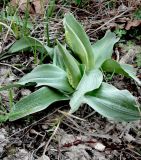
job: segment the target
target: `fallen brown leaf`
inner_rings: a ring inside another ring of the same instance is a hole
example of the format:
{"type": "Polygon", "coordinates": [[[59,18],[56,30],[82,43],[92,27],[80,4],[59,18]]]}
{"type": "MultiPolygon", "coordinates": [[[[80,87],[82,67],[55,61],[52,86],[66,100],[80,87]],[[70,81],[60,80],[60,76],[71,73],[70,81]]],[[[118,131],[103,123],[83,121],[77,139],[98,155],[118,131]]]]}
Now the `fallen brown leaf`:
{"type": "Polygon", "coordinates": [[[135,20],[131,21],[128,21],[126,26],[125,27],[126,30],[130,30],[132,26],[133,27],[136,27],[140,25],[141,25],[141,20],[135,20]]]}
{"type": "Polygon", "coordinates": [[[34,0],[32,3],[34,6],[36,14],[44,14],[44,6],[48,4],[48,0],[42,1],[44,0],[34,0]]]}
{"type": "Polygon", "coordinates": [[[21,12],[23,12],[27,11],[31,14],[38,14],[43,15],[44,13],[44,9],[47,4],[48,4],[48,0],[33,0],[31,3],[30,0],[11,0],[11,5],[13,6],[17,6],[21,12]]]}

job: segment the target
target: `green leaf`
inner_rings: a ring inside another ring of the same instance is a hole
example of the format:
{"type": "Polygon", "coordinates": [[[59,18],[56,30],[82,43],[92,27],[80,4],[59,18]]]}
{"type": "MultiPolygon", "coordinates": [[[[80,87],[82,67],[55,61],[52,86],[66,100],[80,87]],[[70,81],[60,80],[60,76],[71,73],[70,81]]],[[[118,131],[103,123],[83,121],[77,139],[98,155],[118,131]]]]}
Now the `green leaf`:
{"type": "Polygon", "coordinates": [[[53,16],[53,15],[55,8],[56,4],[55,6],[55,0],[50,0],[48,5],[47,14],[48,18],[53,16]]]}
{"type": "Polygon", "coordinates": [[[18,84],[23,85],[24,85],[30,82],[34,82],[37,83],[37,86],[41,86],[46,85],[54,88],[57,89],[67,92],[72,92],[73,90],[68,81],[67,76],[65,71],[58,67],[52,64],[42,64],[44,65],[39,65],[35,68],[29,73],[27,74],[19,80],[18,84]]]}
{"type": "Polygon", "coordinates": [[[133,78],[138,84],[139,85],[141,86],[141,82],[136,76],[136,71],[134,67],[130,65],[126,64],[120,64],[121,68],[129,75],[129,77],[133,78]]]}
{"type": "MultiPolygon", "coordinates": [[[[6,16],[8,17],[3,16],[4,21],[5,20],[9,20],[7,21],[12,22],[13,25],[13,23],[20,26],[24,26],[25,25],[23,21],[20,17],[21,16],[15,16],[17,15],[13,16],[6,16]]],[[[29,29],[33,30],[33,23],[32,25],[31,21],[27,21],[27,23],[26,27],[29,29]]]]}
{"type": "Polygon", "coordinates": [[[95,68],[100,68],[104,61],[111,58],[113,51],[113,47],[115,44],[115,43],[119,41],[119,38],[116,38],[116,37],[115,33],[113,33],[109,31],[107,31],[104,37],[98,41],[96,43],[92,45],[93,49],[93,53],[95,58],[95,68]]]}
{"type": "Polygon", "coordinates": [[[73,88],[76,88],[82,76],[81,73],[78,62],[76,60],[68,51],[65,47],[58,42],[57,41],[59,52],[60,50],[60,54],[62,54],[62,58],[63,58],[67,73],[68,73],[68,79],[70,83],[73,88]]]}
{"type": "Polygon", "coordinates": [[[129,91],[125,90],[119,90],[113,86],[103,82],[100,88],[89,93],[85,95],[85,98],[84,103],[86,103],[90,106],[96,111],[107,118],[119,121],[132,121],[140,119],[141,116],[139,112],[139,108],[137,106],[135,97],[133,97],[129,91]]]}
{"type": "Polygon", "coordinates": [[[70,101],[71,110],[70,112],[72,113],[76,111],[83,102],[84,98],[84,95],[88,92],[92,91],[100,87],[101,84],[103,79],[103,76],[100,70],[96,69],[92,70],[84,74],[79,84],[70,101]]]}
{"type": "Polygon", "coordinates": [[[45,45],[40,41],[37,39],[33,37],[24,37],[20,39],[15,42],[11,47],[8,52],[11,53],[13,53],[21,51],[26,49],[31,48],[34,50],[35,49],[40,52],[47,52],[50,56],[51,58],[52,56],[53,49],[45,45]]]}
{"type": "Polygon", "coordinates": [[[69,98],[65,96],[60,92],[54,91],[51,89],[46,87],[42,87],[42,88],[23,98],[18,102],[16,103],[12,112],[10,113],[9,118],[10,121],[13,121],[26,116],[37,112],[43,110],[49,106],[51,104],[57,101],[63,100],[67,100],[69,98]]]}
{"type": "Polygon", "coordinates": [[[141,85],[141,81],[136,77],[136,72],[135,68],[131,65],[125,64],[121,64],[114,60],[110,59],[109,59],[105,61],[102,66],[102,69],[107,72],[115,72],[113,73],[121,74],[127,77],[133,78],[139,85],[141,85]]]}
{"type": "Polygon", "coordinates": [[[82,62],[82,63],[86,65],[86,70],[90,70],[90,69],[94,68],[94,56],[91,44],[88,37],[85,32],[83,28],[76,20],[71,13],[65,15],[63,22],[65,30],[65,34],[67,42],[74,53],[75,54],[79,57],[82,62]]]}
{"type": "Polygon", "coordinates": [[[59,50],[57,45],[56,47],[55,45],[54,49],[53,58],[53,64],[59,67],[65,71],[65,69],[66,71],[65,66],[62,55],[59,50]]]}
{"type": "Polygon", "coordinates": [[[9,114],[8,113],[4,115],[0,115],[0,124],[2,122],[6,122],[8,120],[9,116],[9,114]]]}
{"type": "Polygon", "coordinates": [[[75,0],[75,3],[78,5],[83,1],[81,0],[75,0]]]}

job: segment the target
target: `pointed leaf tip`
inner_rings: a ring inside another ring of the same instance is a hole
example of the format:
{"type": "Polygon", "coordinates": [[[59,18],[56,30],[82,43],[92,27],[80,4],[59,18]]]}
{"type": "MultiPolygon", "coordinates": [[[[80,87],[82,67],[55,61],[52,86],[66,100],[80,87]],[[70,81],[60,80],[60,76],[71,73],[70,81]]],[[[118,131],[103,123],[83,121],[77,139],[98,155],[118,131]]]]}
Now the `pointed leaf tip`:
{"type": "Polygon", "coordinates": [[[100,68],[104,61],[111,58],[113,52],[113,48],[116,42],[117,43],[119,40],[120,39],[116,37],[115,33],[111,32],[112,31],[107,31],[104,37],[96,42],[96,43],[92,45],[93,49],[93,53],[95,58],[95,68],[100,68]]]}
{"type": "Polygon", "coordinates": [[[58,48],[60,52],[60,54],[61,54],[64,61],[65,67],[66,67],[66,71],[68,75],[67,76],[70,83],[73,88],[76,88],[81,78],[81,72],[79,67],[79,63],[77,61],[69,52],[63,45],[62,46],[58,40],[57,42],[58,48]]]}
{"type": "Polygon", "coordinates": [[[126,122],[132,121],[139,120],[141,117],[138,106],[137,108],[137,105],[135,97],[133,97],[129,91],[125,90],[119,90],[113,86],[103,82],[100,88],[85,95],[85,100],[84,102],[88,104],[90,106],[96,111],[105,117],[106,117],[113,120],[120,121],[128,121],[126,122]]]}
{"type": "Polygon", "coordinates": [[[18,102],[15,105],[13,110],[10,114],[9,116],[9,120],[12,121],[19,119],[26,116],[40,111],[45,109],[46,108],[51,104],[57,101],[63,100],[67,100],[68,98],[60,92],[54,91],[52,89],[45,87],[43,87],[38,90],[23,98],[18,102]]]}
{"type": "Polygon", "coordinates": [[[74,53],[75,54],[79,57],[82,62],[82,63],[86,65],[86,70],[90,70],[94,68],[94,56],[91,44],[88,37],[83,28],[81,24],[76,20],[72,14],[69,13],[65,15],[63,22],[65,30],[65,32],[66,40],[71,49],[74,53]]]}

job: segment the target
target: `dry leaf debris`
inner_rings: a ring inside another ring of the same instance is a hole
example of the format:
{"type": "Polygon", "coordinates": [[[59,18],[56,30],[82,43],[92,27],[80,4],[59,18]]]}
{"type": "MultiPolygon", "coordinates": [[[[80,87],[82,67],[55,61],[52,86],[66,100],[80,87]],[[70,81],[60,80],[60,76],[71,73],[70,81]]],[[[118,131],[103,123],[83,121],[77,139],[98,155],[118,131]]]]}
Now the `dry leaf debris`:
{"type": "Polygon", "coordinates": [[[31,1],[27,0],[12,0],[11,3],[14,7],[16,4],[21,12],[25,12],[27,11],[31,14],[42,14],[40,15],[44,14],[44,10],[46,5],[48,4],[48,0],[35,0],[31,1]]]}

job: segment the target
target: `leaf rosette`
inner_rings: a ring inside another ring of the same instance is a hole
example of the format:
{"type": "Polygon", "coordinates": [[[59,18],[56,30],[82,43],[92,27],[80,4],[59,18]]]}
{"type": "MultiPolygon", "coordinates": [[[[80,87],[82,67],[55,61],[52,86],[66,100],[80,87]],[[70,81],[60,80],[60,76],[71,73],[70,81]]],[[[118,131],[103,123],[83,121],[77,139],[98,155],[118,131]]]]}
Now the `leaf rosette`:
{"type": "MultiPolygon", "coordinates": [[[[108,72],[113,72],[117,74],[121,74],[127,77],[133,78],[141,86],[141,82],[136,76],[136,72],[132,66],[127,64],[121,64],[111,58],[112,56],[114,44],[119,40],[113,32],[107,31],[104,37],[92,45],[89,40],[89,39],[82,26],[74,17],[72,14],[69,13],[65,15],[63,22],[64,26],[67,45],[63,45],[57,40],[57,45],[53,48],[49,48],[33,38],[27,38],[32,41],[31,46],[33,47],[35,43],[39,45],[38,46],[39,52],[41,48],[49,54],[52,59],[53,64],[43,64],[36,67],[29,73],[20,79],[16,84],[10,85],[7,89],[18,85],[22,86],[32,82],[36,83],[36,87],[40,87],[41,88],[27,96],[23,98],[18,102],[14,106],[12,110],[8,115],[7,119],[12,121],[42,110],[46,108],[51,104],[57,101],[66,100],[70,100],[70,113],[77,111],[80,105],[84,103],[88,104],[92,108],[103,116],[113,120],[122,121],[132,121],[140,119],[140,106],[136,102],[136,98],[132,96],[130,92],[126,90],[120,90],[109,84],[103,82],[103,71],[108,72]]],[[[21,39],[14,44],[9,51],[13,53],[19,50],[25,49],[30,47],[29,43],[25,39],[21,39]],[[22,43],[22,46],[20,47],[19,43],[22,43]],[[16,48],[17,44],[19,46],[16,48]]],[[[0,90],[4,90],[2,87],[0,90]]]]}

